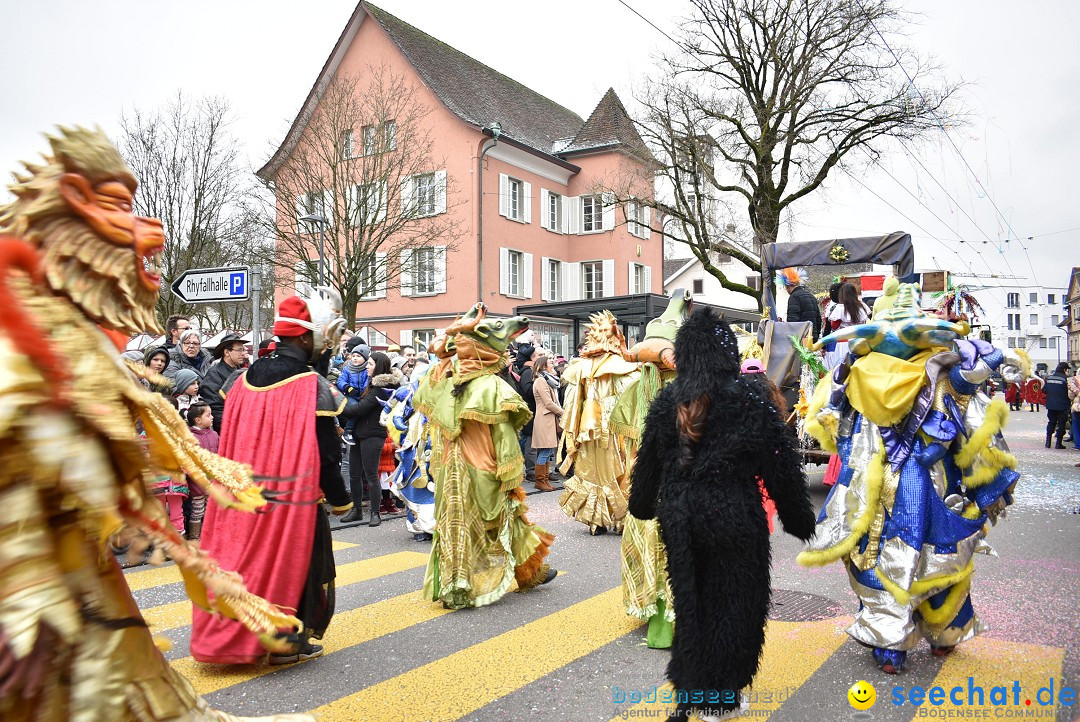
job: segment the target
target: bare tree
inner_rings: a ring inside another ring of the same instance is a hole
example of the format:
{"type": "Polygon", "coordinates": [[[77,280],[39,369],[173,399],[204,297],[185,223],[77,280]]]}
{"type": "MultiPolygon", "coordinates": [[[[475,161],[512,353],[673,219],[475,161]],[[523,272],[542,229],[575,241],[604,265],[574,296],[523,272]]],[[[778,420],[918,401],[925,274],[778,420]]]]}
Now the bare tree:
{"type": "Polygon", "coordinates": [[[386,67],[371,66],[364,75],[336,76],[327,86],[294,147],[270,177],[264,179],[275,203],[262,214],[267,231],[277,241],[270,259],[285,275],[294,274],[298,284],[315,284],[319,276],[320,224],[301,220],[308,215],[322,216],[327,222],[322,231],[325,281],[342,295],[344,315],[351,326],[355,320],[357,303],[364,298],[385,297],[387,288],[426,288],[428,284],[445,283],[445,256],[455,248],[461,232],[450,210],[456,204],[453,185],[448,181],[444,161],[433,157],[433,142],[427,120],[432,110],[421,102],[418,88],[386,67]]]}
{"type": "MultiPolygon", "coordinates": [[[[760,245],[776,241],[783,215],[798,201],[819,189],[833,170],[855,164],[854,149],[866,151],[857,158],[875,160],[893,143],[912,143],[942,129],[939,118],[958,119],[953,100],[957,87],[937,78],[937,69],[903,46],[897,32],[907,20],[892,0],[690,0],[692,15],[681,24],[676,52],[661,61],[662,80],[651,83],[639,99],[645,108],[638,129],[659,162],[657,201],[652,202],[661,235],[683,241],[724,288],[754,297],[761,305],[759,290],[729,278],[712,262],[718,253],[727,254],[760,273],[760,245]],[[739,204],[744,208],[748,232],[738,233],[739,204]]],[[[619,202],[631,201],[622,193],[619,202]]]]}
{"type": "Polygon", "coordinates": [[[191,306],[180,301],[167,286],[186,269],[251,264],[256,243],[246,210],[254,185],[241,163],[239,142],[229,133],[230,113],[228,102],[221,98],[210,97],[192,101],[180,94],[163,109],[149,114],[136,109],[120,117],[119,151],[140,181],[134,204],[138,213],[161,219],[168,240],[162,259],[163,286],[157,310],[161,319],[178,312],[197,319],[207,332],[222,328],[245,328],[250,321],[250,311],[235,303],[191,306]]]}

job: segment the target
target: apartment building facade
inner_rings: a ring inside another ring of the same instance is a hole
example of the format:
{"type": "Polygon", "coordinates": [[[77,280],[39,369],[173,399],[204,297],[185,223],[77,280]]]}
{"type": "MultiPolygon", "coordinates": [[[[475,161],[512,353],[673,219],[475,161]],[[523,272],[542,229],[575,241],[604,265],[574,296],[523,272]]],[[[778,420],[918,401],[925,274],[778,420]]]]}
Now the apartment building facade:
{"type": "Polygon", "coordinates": [[[1035,363],[1045,363],[1051,367],[1068,356],[1067,335],[1059,325],[1065,318],[1067,289],[1061,287],[1043,286],[1027,286],[984,289],[976,294],[984,308],[986,321],[991,326],[993,342],[1002,347],[1024,349],[1035,363]]]}
{"type": "Polygon", "coordinates": [[[1074,364],[1080,364],[1080,267],[1073,267],[1070,273],[1064,311],[1066,315],[1062,328],[1067,335],[1067,360],[1074,364]]]}
{"type": "MultiPolygon", "coordinates": [[[[510,315],[518,305],[662,291],[662,240],[651,229],[650,209],[635,204],[614,205],[614,195],[602,189],[614,179],[629,179],[632,196],[645,199],[653,196],[648,153],[614,90],[608,90],[587,120],[369,3],[360,1],[281,146],[258,175],[268,180],[286,166],[322,99],[321,94],[337,73],[363,78],[377,64],[413,84],[422,103],[430,110],[422,120],[431,140],[432,166],[402,182],[400,197],[389,201],[416,209],[416,223],[450,220],[456,231],[452,249],[434,239],[429,245],[400,251],[400,275],[365,288],[356,310],[357,328],[374,347],[396,343],[423,346],[478,299],[487,303],[490,315],[510,315]]],[[[558,319],[537,319],[533,331],[544,344],[561,353],[569,353],[569,326],[558,319]]],[[[385,118],[379,127],[350,128],[349,141],[392,143],[394,118],[385,118]]],[[[278,198],[279,224],[294,224],[308,198],[278,198]]],[[[310,280],[299,271],[292,283],[283,283],[274,291],[276,301],[310,280]]],[[[312,198],[324,192],[312,187],[312,198]]]]}

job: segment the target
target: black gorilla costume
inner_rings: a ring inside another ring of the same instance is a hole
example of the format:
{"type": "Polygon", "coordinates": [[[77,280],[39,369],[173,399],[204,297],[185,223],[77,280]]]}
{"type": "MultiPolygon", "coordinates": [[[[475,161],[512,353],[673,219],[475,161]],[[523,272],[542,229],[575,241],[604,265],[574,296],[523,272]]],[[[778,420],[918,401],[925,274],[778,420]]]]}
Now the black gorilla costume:
{"type": "Polygon", "coordinates": [[[814,534],[815,518],[795,440],[762,390],[740,378],[737,340],[724,319],[711,308],[698,308],[678,332],[674,346],[679,377],[661,391],[650,408],[634,470],[629,510],[638,519],[658,517],[666,550],[676,616],[674,639],[668,675],[676,690],[706,695],[700,704],[679,704],[682,715],[691,708],[716,715],[739,708],[738,691],[750,684],[758,668],[770,598],[770,557],[769,534],[757,478],[762,478],[786,531],[805,541],[814,534]],[[702,397],[708,398],[698,444],[681,435],[676,421],[679,407],[702,397]]]}

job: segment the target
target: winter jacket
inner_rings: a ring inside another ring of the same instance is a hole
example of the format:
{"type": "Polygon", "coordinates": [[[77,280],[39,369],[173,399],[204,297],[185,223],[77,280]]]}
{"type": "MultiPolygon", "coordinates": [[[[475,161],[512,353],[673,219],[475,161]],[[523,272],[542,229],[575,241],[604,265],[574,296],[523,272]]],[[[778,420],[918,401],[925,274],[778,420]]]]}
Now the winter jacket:
{"type": "Polygon", "coordinates": [[[1063,411],[1070,408],[1070,404],[1068,392],[1068,382],[1063,373],[1056,372],[1048,376],[1044,385],[1043,391],[1045,395],[1045,404],[1048,411],[1063,411]]]}
{"type": "Polygon", "coordinates": [[[204,349],[200,349],[199,354],[193,359],[184,354],[181,346],[175,346],[170,351],[170,361],[163,373],[167,378],[174,378],[177,372],[182,368],[188,368],[195,372],[201,380],[210,369],[213,362],[211,354],[204,349]]]}
{"type": "Polygon", "coordinates": [[[220,433],[224,407],[224,398],[220,392],[231,375],[238,370],[220,360],[212,365],[203,378],[200,387],[200,394],[205,401],[209,405],[213,415],[213,430],[220,433]]]}
{"type": "Polygon", "coordinates": [[[369,374],[365,365],[358,369],[347,363],[341,367],[336,384],[338,389],[349,398],[355,399],[359,399],[362,392],[367,385],[369,374]]]}
{"type": "Polygon", "coordinates": [[[1074,413],[1080,413],[1080,369],[1073,376],[1068,379],[1068,394],[1071,401],[1071,411],[1074,413]]]}
{"type": "MultiPolygon", "coordinates": [[[[213,453],[217,453],[220,440],[218,433],[213,428],[205,429],[193,426],[189,427],[196,440],[202,448],[213,453]]],[[[188,477],[189,493],[193,496],[200,496],[206,493],[195,481],[188,477]]],[[[217,422],[216,414],[213,421],[217,422]]]]}
{"type": "Polygon", "coordinates": [[[817,300],[811,292],[800,284],[791,289],[788,301],[786,321],[790,322],[811,321],[813,326],[813,341],[817,341],[820,335],[822,322],[820,308],[817,300]]]}
{"type": "Polygon", "coordinates": [[[532,439],[532,449],[538,449],[556,448],[559,442],[556,426],[563,413],[563,409],[559,404],[556,391],[541,374],[533,381],[533,394],[537,411],[534,420],[532,439]]]}
{"type": "Polygon", "coordinates": [[[529,421],[520,431],[521,436],[530,436],[533,434],[536,409],[536,403],[535,396],[533,392],[533,371],[531,366],[524,366],[519,369],[519,377],[517,389],[518,393],[520,394],[534,416],[529,421]]]}
{"type": "Polygon", "coordinates": [[[340,415],[346,418],[355,418],[355,425],[353,429],[353,435],[356,440],[371,438],[384,438],[388,435],[386,427],[380,423],[380,416],[384,408],[381,402],[387,402],[399,386],[405,382],[404,377],[398,369],[392,369],[392,373],[375,375],[371,380],[368,393],[354,403],[348,403],[340,415]]]}

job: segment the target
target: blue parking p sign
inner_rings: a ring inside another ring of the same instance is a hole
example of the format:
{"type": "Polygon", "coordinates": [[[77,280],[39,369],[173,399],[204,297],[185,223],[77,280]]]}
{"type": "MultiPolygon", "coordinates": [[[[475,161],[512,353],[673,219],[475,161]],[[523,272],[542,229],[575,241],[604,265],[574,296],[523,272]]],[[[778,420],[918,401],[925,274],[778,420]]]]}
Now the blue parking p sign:
{"type": "Polygon", "coordinates": [[[246,298],[247,294],[246,290],[247,272],[230,273],[229,289],[230,287],[230,296],[242,298],[246,298]]]}
{"type": "Polygon", "coordinates": [[[250,292],[250,267],[226,267],[207,269],[189,269],[184,271],[172,282],[171,287],[175,295],[186,303],[215,303],[248,300],[250,292]]]}

